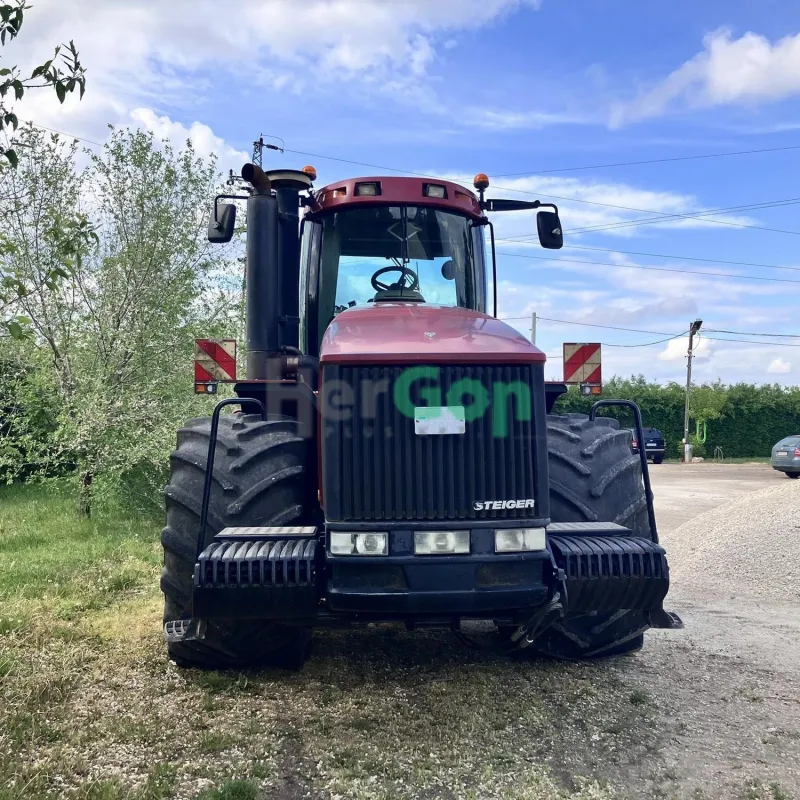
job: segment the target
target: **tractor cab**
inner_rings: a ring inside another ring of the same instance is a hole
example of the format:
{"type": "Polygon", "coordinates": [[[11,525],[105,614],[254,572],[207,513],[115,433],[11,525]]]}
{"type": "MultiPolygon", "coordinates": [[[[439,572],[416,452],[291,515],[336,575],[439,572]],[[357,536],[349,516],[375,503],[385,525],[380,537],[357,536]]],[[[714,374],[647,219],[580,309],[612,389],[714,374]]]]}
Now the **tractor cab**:
{"type": "Polygon", "coordinates": [[[234,395],[220,401],[209,418],[191,420],[179,433],[166,492],[167,518],[162,537],[165,636],[171,657],[182,666],[241,667],[263,662],[302,666],[312,627],[394,622],[459,631],[474,620],[494,622],[497,648],[504,653],[541,653],[571,660],[638,650],[647,627],[679,628],[680,621],[662,608],[669,584],[666,557],[657,535],[645,454],[630,453],[630,435],[612,419],[594,418],[598,408],[612,404],[630,406],[641,438],[641,413],[628,401],[598,401],[588,417],[552,415],[544,373],[546,355],[516,329],[497,318],[495,238],[487,212],[536,209],[540,245],[553,250],[563,246],[558,210],[541,211],[542,202],[484,198],[489,178],[476,176],[476,193],[449,181],[415,177],[372,177],[344,180],[314,191],[315,170],[270,170],[249,163],[241,170],[248,194],[217,197],[209,231],[210,242],[231,241],[236,206],[218,204],[222,197],[247,200],[246,317],[246,378],[236,380],[235,342],[200,339],[194,390],[221,380],[234,383],[234,395]]]}
{"type": "Polygon", "coordinates": [[[306,298],[306,307],[300,309],[300,335],[303,352],[316,354],[325,330],[335,316],[351,308],[372,304],[395,303],[427,304],[486,312],[487,271],[484,232],[487,222],[476,197],[459,186],[445,182],[434,184],[418,178],[370,178],[329,185],[316,193],[303,220],[300,266],[301,295],[306,298]]]}

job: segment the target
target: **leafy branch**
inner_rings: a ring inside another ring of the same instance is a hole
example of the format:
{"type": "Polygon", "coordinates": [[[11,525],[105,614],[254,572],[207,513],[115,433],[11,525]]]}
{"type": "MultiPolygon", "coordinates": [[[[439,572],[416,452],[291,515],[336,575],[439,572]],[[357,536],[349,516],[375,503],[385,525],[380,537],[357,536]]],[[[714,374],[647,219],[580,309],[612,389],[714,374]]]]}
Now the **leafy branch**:
{"type": "MultiPolygon", "coordinates": [[[[27,90],[51,87],[55,92],[60,103],[64,102],[68,94],[78,91],[81,99],[84,95],[86,82],[86,72],[80,61],[78,52],[72,40],[67,44],[57,46],[51,58],[33,69],[29,77],[23,77],[21,70],[16,66],[0,68],[0,133],[17,130],[19,123],[18,116],[6,105],[7,99],[21,100],[27,90]]],[[[30,9],[25,0],[17,0],[12,4],[8,3],[0,5],[0,47],[16,38],[19,34],[23,23],[25,11],[30,9]]],[[[18,156],[13,146],[6,148],[0,146],[0,159],[5,159],[13,169],[18,166],[18,156]]]]}

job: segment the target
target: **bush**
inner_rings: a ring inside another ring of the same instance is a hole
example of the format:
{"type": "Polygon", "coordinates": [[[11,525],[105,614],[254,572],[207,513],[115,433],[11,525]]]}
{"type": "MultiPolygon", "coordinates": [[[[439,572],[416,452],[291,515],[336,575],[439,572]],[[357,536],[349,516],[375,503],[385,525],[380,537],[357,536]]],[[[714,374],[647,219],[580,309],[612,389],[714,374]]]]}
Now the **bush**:
{"type": "MultiPolygon", "coordinates": [[[[720,415],[718,419],[709,419],[707,426],[707,439],[704,445],[695,444],[694,455],[700,455],[703,448],[706,453],[713,453],[716,447],[721,447],[726,458],[744,458],[769,456],[773,445],[784,436],[800,432],[800,387],[742,384],[728,386],[716,383],[702,386],[705,391],[717,396],[724,392],[724,403],[717,403],[720,415]]],[[[685,388],[676,383],[663,386],[638,376],[629,379],[613,378],[604,386],[603,399],[630,399],[639,405],[645,425],[655,427],[663,432],[667,441],[667,457],[681,458],[685,401],[685,388]]],[[[595,398],[581,396],[574,386],[569,392],[558,400],[555,407],[556,413],[580,412],[587,414],[595,398]]],[[[618,418],[622,427],[634,427],[633,416],[627,409],[602,409],[602,414],[618,418]]],[[[690,430],[694,433],[696,416],[691,416],[690,430]]]]}

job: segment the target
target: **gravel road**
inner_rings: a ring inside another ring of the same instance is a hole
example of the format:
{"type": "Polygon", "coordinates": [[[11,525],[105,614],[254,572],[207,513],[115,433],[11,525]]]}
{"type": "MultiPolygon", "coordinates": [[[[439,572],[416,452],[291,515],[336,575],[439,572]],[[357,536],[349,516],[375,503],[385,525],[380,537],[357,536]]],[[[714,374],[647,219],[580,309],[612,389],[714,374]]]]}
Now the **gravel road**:
{"type": "MultiPolygon", "coordinates": [[[[661,465],[651,469],[661,540],[669,553],[673,583],[667,605],[681,615],[687,627],[682,632],[651,632],[644,650],[630,667],[660,700],[667,743],[662,753],[664,782],[658,788],[665,797],[776,798],[800,796],[800,514],[800,486],[764,465],[661,465]]],[[[646,784],[633,782],[643,794],[646,784]]]]}

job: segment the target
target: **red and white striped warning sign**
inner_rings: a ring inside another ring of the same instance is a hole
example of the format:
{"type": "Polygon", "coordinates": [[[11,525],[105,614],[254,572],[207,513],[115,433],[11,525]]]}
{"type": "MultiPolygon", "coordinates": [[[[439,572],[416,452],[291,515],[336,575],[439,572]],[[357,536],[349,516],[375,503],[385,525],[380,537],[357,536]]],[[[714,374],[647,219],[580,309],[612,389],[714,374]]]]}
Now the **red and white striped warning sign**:
{"type": "Polygon", "coordinates": [[[231,339],[218,340],[204,339],[196,339],[195,344],[195,383],[236,381],[236,341],[231,339]]]}
{"type": "Polygon", "coordinates": [[[579,384],[583,383],[602,384],[601,373],[601,343],[565,343],[563,346],[564,382],[570,384],[579,384]]]}

